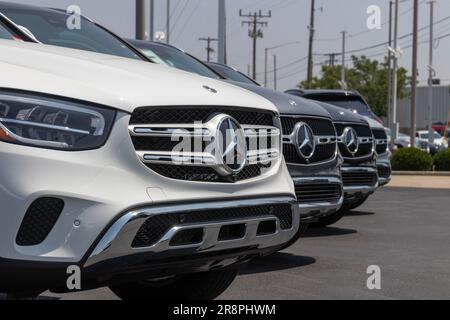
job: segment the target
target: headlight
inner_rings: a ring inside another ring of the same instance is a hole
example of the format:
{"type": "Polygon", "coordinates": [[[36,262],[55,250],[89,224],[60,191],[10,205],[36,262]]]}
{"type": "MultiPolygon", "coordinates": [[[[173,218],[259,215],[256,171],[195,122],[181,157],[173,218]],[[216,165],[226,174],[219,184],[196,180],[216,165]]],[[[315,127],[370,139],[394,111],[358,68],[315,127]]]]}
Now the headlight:
{"type": "Polygon", "coordinates": [[[71,102],[18,93],[0,93],[0,140],[7,142],[30,146],[72,151],[86,150],[98,148],[104,145],[109,134],[115,117],[115,111],[108,109],[71,102]]]}

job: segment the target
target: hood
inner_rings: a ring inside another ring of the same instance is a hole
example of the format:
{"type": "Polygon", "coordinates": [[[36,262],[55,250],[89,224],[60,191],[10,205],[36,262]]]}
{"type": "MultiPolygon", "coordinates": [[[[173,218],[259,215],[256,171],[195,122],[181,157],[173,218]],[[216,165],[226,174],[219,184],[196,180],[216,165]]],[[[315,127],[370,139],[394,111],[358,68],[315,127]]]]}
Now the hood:
{"type": "Polygon", "coordinates": [[[294,96],[281,92],[265,88],[260,86],[244,83],[233,81],[226,81],[228,82],[252,92],[257,94],[265,98],[274,104],[278,109],[281,114],[313,116],[320,117],[331,118],[328,112],[316,103],[310,100],[294,96]]]}
{"type": "Polygon", "coordinates": [[[345,122],[360,123],[365,125],[369,124],[368,123],[363,116],[354,113],[343,108],[337,107],[336,106],[321,102],[315,102],[318,104],[326,110],[330,114],[333,121],[336,122],[345,122]]]}
{"type": "Polygon", "coordinates": [[[363,116],[364,118],[369,124],[372,129],[385,130],[385,127],[377,121],[369,117],[363,116]]]}
{"type": "Polygon", "coordinates": [[[278,112],[274,105],[262,97],[225,82],[207,78],[168,67],[147,62],[78,50],[40,44],[29,43],[7,40],[0,40],[0,69],[2,73],[0,80],[0,88],[22,90],[48,94],[97,103],[128,112],[132,112],[136,107],[147,106],[185,106],[200,105],[246,107],[262,109],[278,112]]]}

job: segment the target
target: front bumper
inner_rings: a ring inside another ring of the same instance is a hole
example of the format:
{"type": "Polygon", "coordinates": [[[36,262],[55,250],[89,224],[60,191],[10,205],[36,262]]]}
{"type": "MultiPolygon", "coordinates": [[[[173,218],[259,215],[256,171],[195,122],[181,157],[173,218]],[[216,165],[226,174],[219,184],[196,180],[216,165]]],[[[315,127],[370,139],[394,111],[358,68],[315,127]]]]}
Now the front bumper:
{"type": "MultiPolygon", "coordinates": [[[[2,165],[0,172],[0,203],[2,207],[0,215],[0,273],[9,279],[0,279],[0,285],[11,279],[18,286],[39,277],[39,269],[45,274],[56,266],[59,271],[61,266],[84,264],[83,259],[102,234],[125,213],[134,212],[134,208],[166,208],[168,204],[191,203],[217,203],[217,201],[227,201],[226,205],[242,205],[242,200],[251,199],[271,199],[279,195],[289,198],[295,203],[295,192],[292,180],[284,161],[281,161],[269,171],[259,177],[234,183],[210,183],[174,180],[162,176],[147,168],[138,158],[129,134],[128,127],[130,115],[119,112],[107,143],[101,149],[78,152],[67,152],[21,146],[0,142],[0,161],[2,165]],[[17,236],[29,208],[36,200],[46,197],[55,198],[64,201],[64,207],[56,222],[43,241],[35,245],[18,245],[17,236]],[[15,277],[10,272],[12,264],[15,270],[25,270],[15,277]],[[27,274],[33,279],[23,280],[27,274]]],[[[270,239],[264,246],[276,245],[291,234],[295,234],[295,229],[270,239]]],[[[131,260],[127,259],[120,261],[120,265],[126,268],[131,260]]],[[[236,247],[231,246],[232,251],[236,248],[245,253],[249,248],[240,248],[241,244],[236,247]]],[[[151,263],[152,256],[146,251],[147,264],[151,263]]],[[[256,248],[250,246],[252,251],[261,251],[258,241],[256,248]]],[[[241,257],[240,253],[234,253],[235,258],[241,257]]]]}
{"type": "Polygon", "coordinates": [[[67,292],[65,285],[67,277],[67,268],[75,264],[81,269],[82,290],[86,290],[128,281],[167,277],[232,267],[238,265],[258,256],[270,254],[278,250],[295,235],[299,227],[299,210],[295,198],[288,196],[275,196],[271,198],[262,198],[218,201],[199,203],[185,203],[139,208],[124,213],[104,231],[84,257],[76,263],[26,261],[14,260],[0,258],[0,292],[36,292],[50,289],[56,292],[67,292]],[[233,211],[265,206],[276,208],[282,206],[289,208],[291,220],[286,221],[286,215],[281,216],[275,209],[266,214],[260,208],[254,215],[239,219],[226,217],[214,221],[203,218],[203,222],[173,224],[153,246],[133,248],[133,240],[146,221],[154,217],[181,215],[187,216],[225,208],[233,211]],[[181,231],[203,229],[203,236],[194,244],[172,244],[174,240],[181,231]],[[231,238],[229,233],[224,239],[220,240],[224,227],[244,225],[242,235],[231,238]],[[260,226],[267,226],[267,222],[273,222],[274,229],[260,226]]]}
{"type": "Polygon", "coordinates": [[[378,155],[377,161],[376,163],[378,172],[379,180],[379,187],[384,186],[388,184],[391,181],[392,177],[392,170],[390,160],[390,152],[383,155],[378,155]]]}
{"type": "Polygon", "coordinates": [[[344,196],[341,172],[341,167],[343,162],[340,156],[336,156],[334,160],[324,164],[305,166],[300,166],[292,164],[288,164],[288,168],[293,180],[300,211],[301,223],[307,223],[316,222],[320,217],[328,215],[335,212],[341,208],[344,200],[344,196]]]}
{"type": "Polygon", "coordinates": [[[301,223],[309,223],[316,222],[320,217],[328,215],[339,210],[343,203],[344,199],[344,193],[341,179],[336,177],[313,177],[309,178],[293,178],[296,189],[297,191],[299,187],[305,186],[312,189],[306,197],[316,190],[313,186],[321,187],[321,194],[328,193],[330,188],[336,188],[334,195],[317,196],[317,194],[313,195],[315,199],[311,200],[307,200],[300,201],[302,191],[298,191],[297,197],[299,204],[301,219],[301,223]]]}
{"type": "Polygon", "coordinates": [[[344,190],[345,196],[344,203],[352,202],[356,198],[373,194],[379,186],[379,181],[377,167],[372,165],[363,166],[359,166],[343,165],[342,171],[344,190]]]}

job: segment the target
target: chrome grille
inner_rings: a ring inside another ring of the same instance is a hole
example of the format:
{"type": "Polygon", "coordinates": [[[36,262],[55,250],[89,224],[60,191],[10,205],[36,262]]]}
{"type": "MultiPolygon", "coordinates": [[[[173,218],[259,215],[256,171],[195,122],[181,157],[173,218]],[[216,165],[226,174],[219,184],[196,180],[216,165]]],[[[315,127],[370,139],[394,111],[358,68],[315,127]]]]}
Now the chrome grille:
{"type": "Polygon", "coordinates": [[[129,131],[134,147],[139,158],[149,169],[161,175],[172,179],[202,182],[224,182],[231,183],[255,178],[263,174],[264,169],[269,168],[280,160],[281,156],[280,144],[281,136],[279,119],[274,113],[260,110],[219,107],[166,107],[164,108],[139,108],[132,114],[129,126],[129,131]],[[242,171],[232,176],[225,176],[217,167],[217,159],[211,152],[209,146],[214,142],[216,129],[214,120],[220,113],[233,117],[241,126],[244,132],[247,148],[247,159],[246,164],[242,171]],[[176,148],[185,137],[188,142],[187,150],[176,151],[176,148]],[[198,151],[199,146],[202,151],[198,151]]]}
{"type": "Polygon", "coordinates": [[[376,153],[380,155],[388,152],[388,140],[386,132],[384,129],[374,129],[373,132],[374,137],[376,146],[376,153]]]}
{"type": "Polygon", "coordinates": [[[327,162],[332,160],[336,157],[337,147],[336,131],[331,120],[320,118],[313,118],[293,116],[282,116],[281,121],[283,128],[283,153],[287,163],[297,165],[312,165],[327,162]],[[301,122],[306,123],[312,130],[314,134],[316,147],[314,154],[311,158],[306,160],[299,156],[294,140],[294,127],[301,122]]]}
{"type": "Polygon", "coordinates": [[[352,123],[335,123],[338,139],[339,146],[339,150],[346,163],[360,163],[366,161],[373,156],[374,150],[374,139],[373,134],[371,129],[368,125],[364,125],[352,123]],[[355,154],[351,154],[347,149],[344,143],[344,132],[347,127],[353,128],[356,132],[358,136],[359,144],[358,150],[355,154]]]}

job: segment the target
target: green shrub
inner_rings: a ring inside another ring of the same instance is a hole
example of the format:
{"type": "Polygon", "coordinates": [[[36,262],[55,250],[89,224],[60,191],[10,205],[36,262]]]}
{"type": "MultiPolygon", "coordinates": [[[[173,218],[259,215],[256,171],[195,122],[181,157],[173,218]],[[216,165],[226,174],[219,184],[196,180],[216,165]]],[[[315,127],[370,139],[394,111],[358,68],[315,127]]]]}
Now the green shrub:
{"type": "Polygon", "coordinates": [[[428,171],[432,169],[433,165],[433,157],[427,153],[418,149],[414,148],[403,148],[396,151],[391,160],[393,170],[400,171],[428,171]]]}
{"type": "Polygon", "coordinates": [[[450,149],[447,149],[447,150],[437,153],[434,157],[434,162],[435,170],[438,171],[450,171],[450,149]]]}

